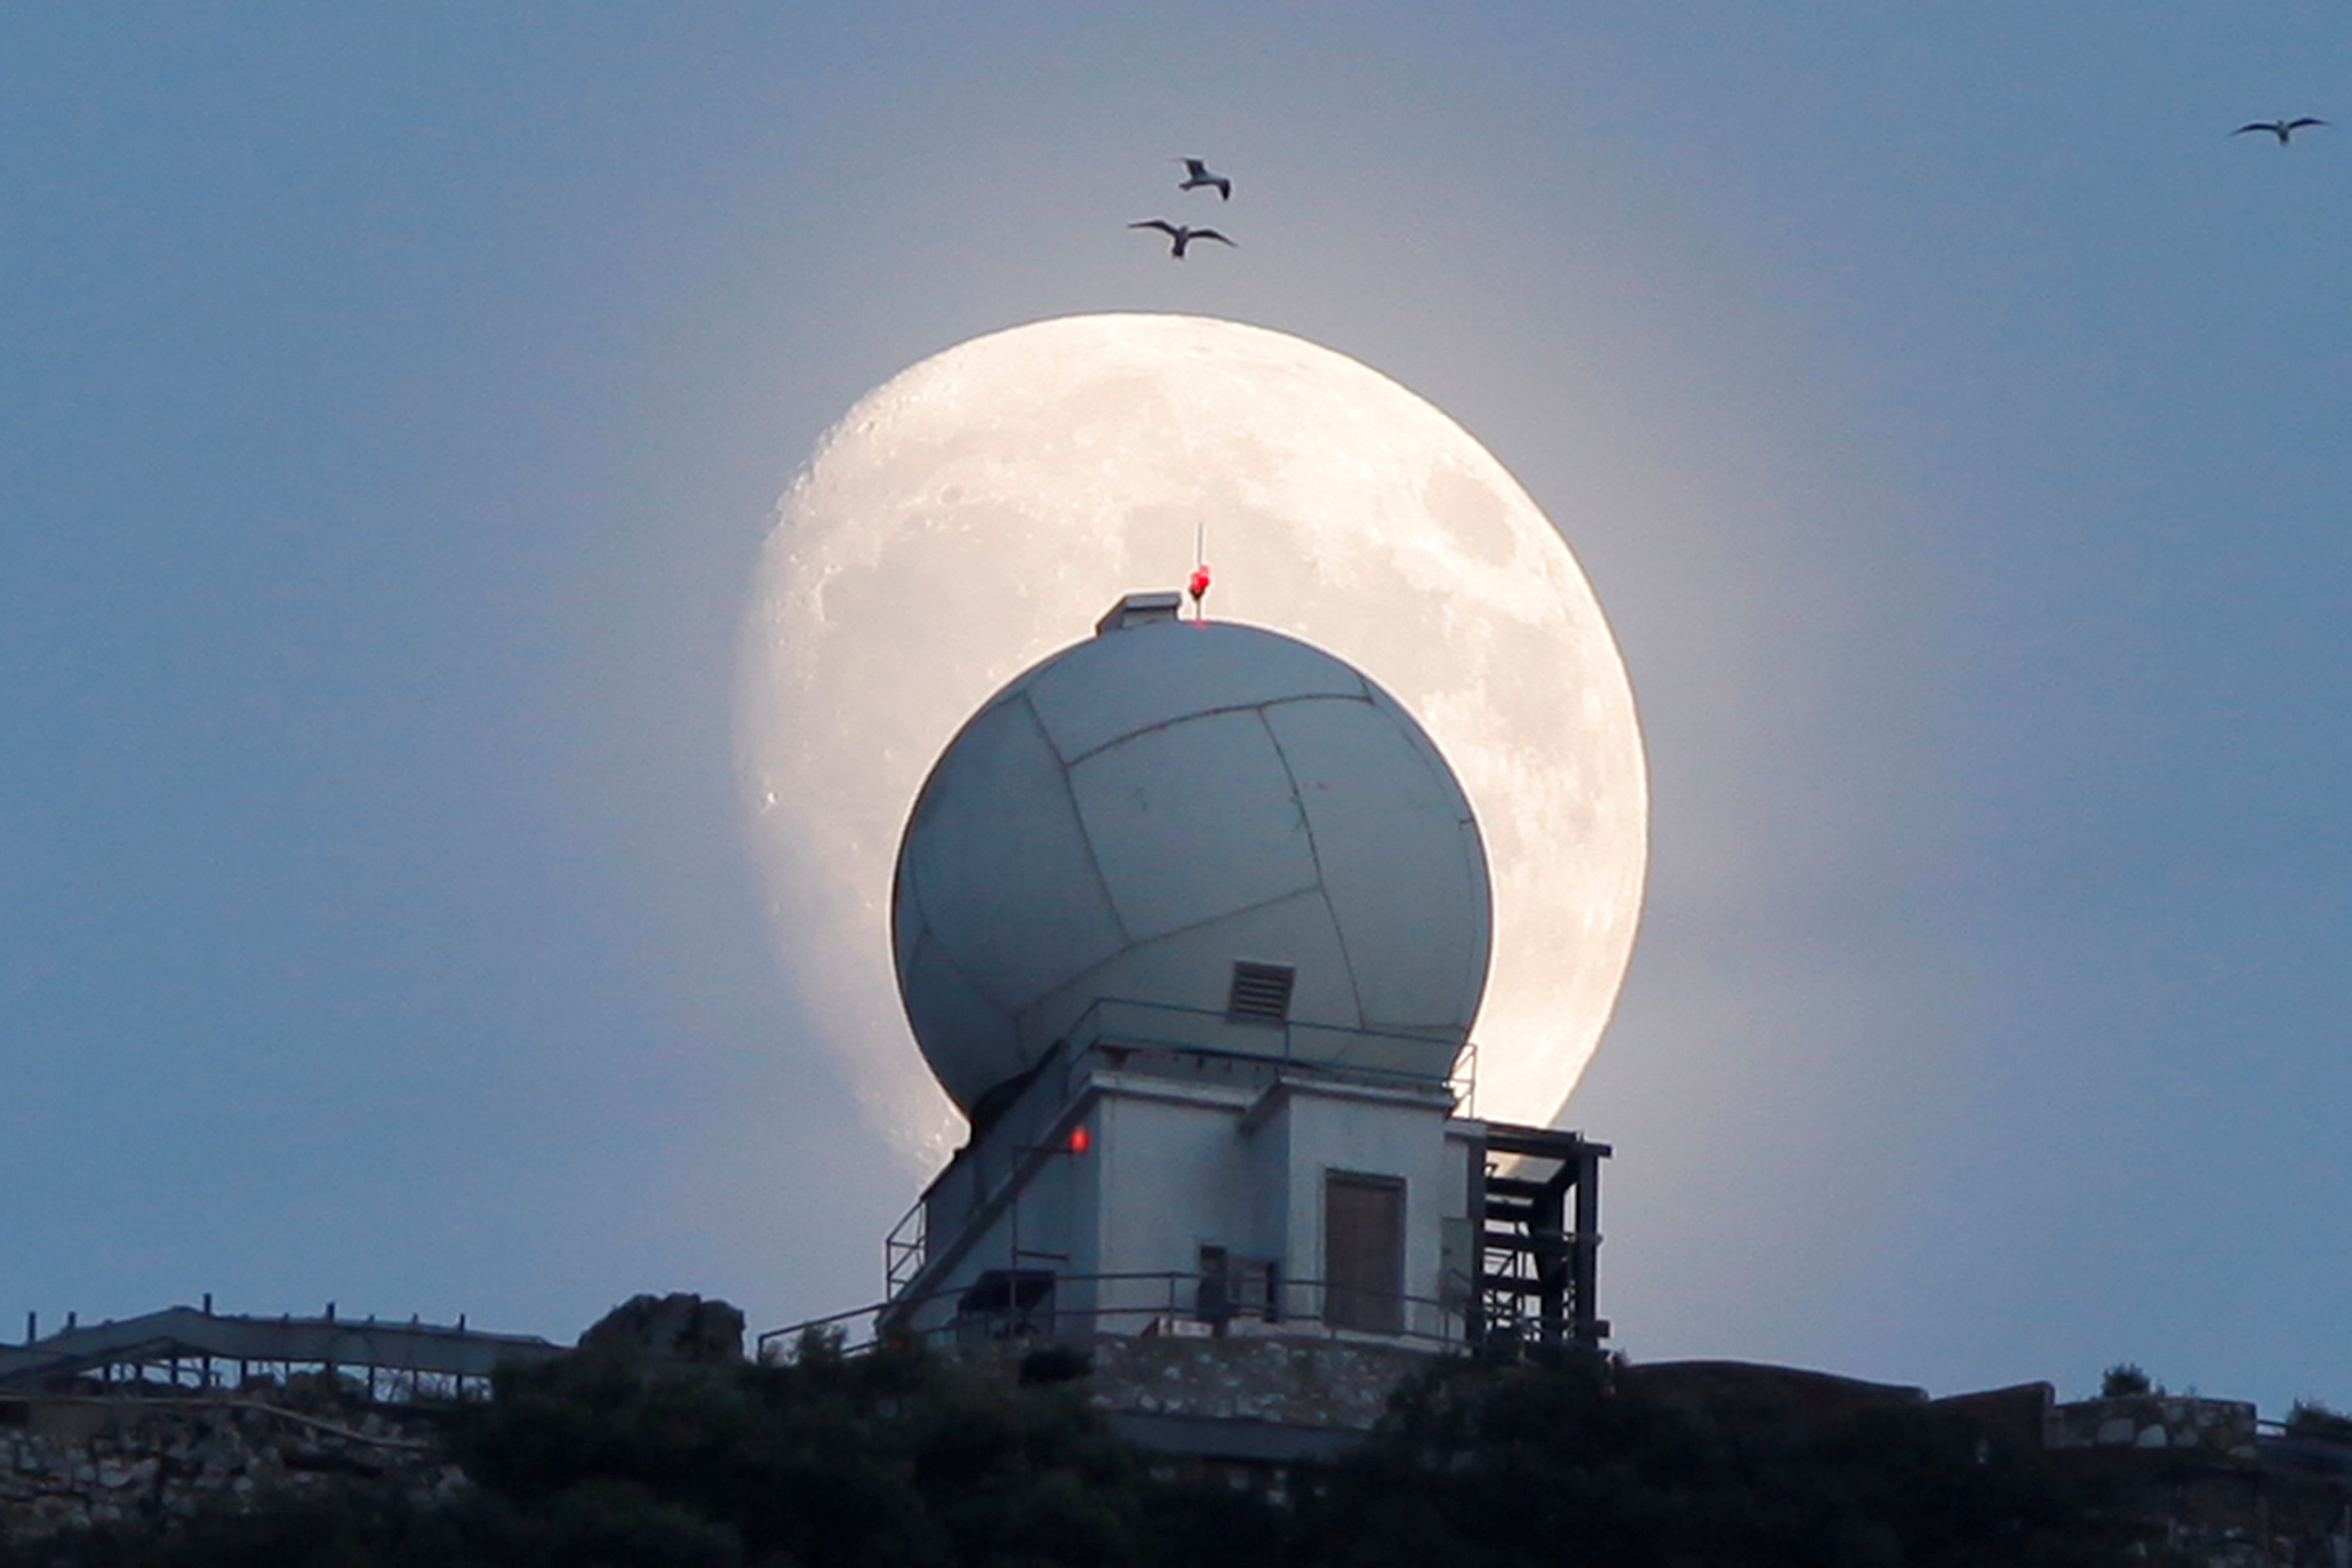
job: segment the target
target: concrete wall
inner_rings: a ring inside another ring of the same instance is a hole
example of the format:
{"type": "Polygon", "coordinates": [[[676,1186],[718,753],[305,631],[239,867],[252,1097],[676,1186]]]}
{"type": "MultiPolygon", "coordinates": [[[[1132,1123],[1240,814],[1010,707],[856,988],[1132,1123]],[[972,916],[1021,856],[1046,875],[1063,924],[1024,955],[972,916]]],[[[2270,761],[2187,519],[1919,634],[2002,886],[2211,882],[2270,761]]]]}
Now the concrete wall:
{"type": "Polygon", "coordinates": [[[970,1173],[1002,1172],[992,1189],[958,1199],[967,1218],[960,1228],[930,1232],[915,1329],[934,1333],[953,1321],[959,1293],[993,1270],[1050,1270],[1057,1279],[1050,1332],[1140,1333],[1158,1316],[1192,1314],[1202,1247],[1222,1247],[1234,1261],[1272,1261],[1283,1283],[1282,1315],[1314,1321],[1323,1316],[1325,1178],[1335,1171],[1393,1177],[1405,1184],[1404,1276],[1407,1333],[1430,1339],[1458,1338],[1461,1319],[1436,1305],[1447,1294],[1445,1236],[1468,1216],[1475,1124],[1452,1122],[1443,1089],[1377,1086],[1316,1076],[1286,1080],[1261,1069],[1255,1082],[1182,1074],[1160,1071],[1089,1071],[1049,1115],[1024,1105],[992,1127],[958,1162],[970,1173]],[[1070,1144],[1076,1129],[1086,1133],[1083,1151],[1070,1144]]]}
{"type": "MultiPolygon", "coordinates": [[[[1444,1338],[1448,1326],[1433,1303],[1443,1296],[1443,1219],[1464,1217],[1467,1210],[1466,1174],[1457,1150],[1446,1136],[1447,1115],[1442,1105],[1334,1091],[1286,1093],[1267,1120],[1266,1131],[1281,1137],[1282,1182],[1266,1195],[1280,1197],[1285,1281],[1318,1282],[1327,1277],[1324,1187],[1327,1175],[1336,1172],[1396,1177],[1405,1184],[1403,1291],[1410,1299],[1404,1317],[1408,1333],[1444,1338]]],[[[1310,1285],[1293,1284],[1287,1291],[1286,1315],[1320,1318],[1320,1291],[1310,1285]]]]}
{"type": "MultiPolygon", "coordinates": [[[[1193,1273],[1202,1245],[1224,1246],[1236,1254],[1254,1251],[1254,1210],[1265,1201],[1243,1146],[1242,1123],[1253,1096],[1243,1091],[1186,1085],[1181,1095],[1149,1079],[1104,1081],[1091,1119],[1095,1134],[1087,1166],[1071,1173],[1081,1185],[1093,1183],[1097,1207],[1089,1249],[1103,1273],[1193,1273]]],[[[1141,1282],[1104,1286],[1104,1303],[1133,1308],[1131,1314],[1102,1322],[1106,1333],[1134,1333],[1143,1327],[1147,1312],[1166,1305],[1168,1286],[1141,1282]]],[[[1189,1312],[1192,1291],[1183,1290],[1180,1302],[1189,1312]]]]}

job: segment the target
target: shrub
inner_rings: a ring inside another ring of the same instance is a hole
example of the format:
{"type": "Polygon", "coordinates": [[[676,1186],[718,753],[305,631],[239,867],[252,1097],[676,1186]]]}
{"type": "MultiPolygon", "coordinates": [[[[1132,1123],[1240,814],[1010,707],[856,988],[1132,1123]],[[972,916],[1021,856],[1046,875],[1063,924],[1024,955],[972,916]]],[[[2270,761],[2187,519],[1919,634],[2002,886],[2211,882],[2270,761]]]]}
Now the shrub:
{"type": "Polygon", "coordinates": [[[2352,1416],[2337,1411],[2319,1401],[2297,1399],[2293,1406],[2284,1425],[2284,1430],[2291,1437],[2344,1443],[2352,1441],[2352,1416]]]}
{"type": "Polygon", "coordinates": [[[2162,1392],[2160,1387],[2152,1385],[2150,1379],[2137,1363],[2123,1362],[2108,1366],[2103,1375],[2101,1396],[2109,1398],[2142,1396],[2162,1392]]]}

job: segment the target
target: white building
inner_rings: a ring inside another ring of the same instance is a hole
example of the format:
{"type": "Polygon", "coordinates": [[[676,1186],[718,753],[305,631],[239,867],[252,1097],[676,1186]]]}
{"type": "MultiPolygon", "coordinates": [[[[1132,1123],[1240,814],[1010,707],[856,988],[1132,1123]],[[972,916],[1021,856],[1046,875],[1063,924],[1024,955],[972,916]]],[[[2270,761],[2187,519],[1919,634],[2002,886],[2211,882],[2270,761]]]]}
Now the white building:
{"type": "Polygon", "coordinates": [[[1485,983],[1491,929],[1486,865],[1475,821],[1451,770],[1412,718],[1356,670],[1300,642],[1256,628],[1180,621],[1175,594],[1130,596],[1102,620],[1094,637],[1024,672],[981,708],[936,764],[905,830],[893,899],[900,994],[929,1064],[972,1121],[972,1135],[893,1239],[887,1333],[971,1338],[1017,1333],[1325,1333],[1439,1344],[1508,1332],[1593,1343],[1607,1331],[1592,1312],[1599,1146],[1570,1134],[1493,1125],[1459,1113],[1456,1070],[1485,983]]]}

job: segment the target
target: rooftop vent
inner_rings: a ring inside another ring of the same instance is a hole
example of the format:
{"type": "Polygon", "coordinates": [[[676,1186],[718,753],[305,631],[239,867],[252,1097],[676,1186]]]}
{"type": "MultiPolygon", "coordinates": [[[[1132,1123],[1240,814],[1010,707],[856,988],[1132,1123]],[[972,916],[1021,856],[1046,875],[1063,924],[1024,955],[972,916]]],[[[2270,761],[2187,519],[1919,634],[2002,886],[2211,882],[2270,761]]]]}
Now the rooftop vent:
{"type": "Polygon", "coordinates": [[[1174,591],[1128,594],[1097,621],[1096,631],[1098,635],[1162,622],[1173,622],[1179,619],[1181,595],[1174,591]]]}
{"type": "Polygon", "coordinates": [[[1277,1023],[1287,1022],[1296,974],[1294,967],[1239,961],[1234,964],[1227,1016],[1235,1020],[1277,1023]]]}

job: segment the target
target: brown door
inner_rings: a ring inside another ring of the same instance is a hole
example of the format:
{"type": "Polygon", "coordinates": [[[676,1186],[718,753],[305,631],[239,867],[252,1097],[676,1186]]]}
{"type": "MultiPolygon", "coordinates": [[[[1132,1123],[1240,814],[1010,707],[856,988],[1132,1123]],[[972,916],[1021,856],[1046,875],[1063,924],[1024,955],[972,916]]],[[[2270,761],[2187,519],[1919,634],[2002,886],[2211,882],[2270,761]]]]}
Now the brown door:
{"type": "Polygon", "coordinates": [[[1326,1174],[1324,1320],[1333,1327],[1394,1334],[1402,1329],[1404,1183],[1398,1178],[1334,1171],[1326,1174]]]}

